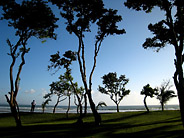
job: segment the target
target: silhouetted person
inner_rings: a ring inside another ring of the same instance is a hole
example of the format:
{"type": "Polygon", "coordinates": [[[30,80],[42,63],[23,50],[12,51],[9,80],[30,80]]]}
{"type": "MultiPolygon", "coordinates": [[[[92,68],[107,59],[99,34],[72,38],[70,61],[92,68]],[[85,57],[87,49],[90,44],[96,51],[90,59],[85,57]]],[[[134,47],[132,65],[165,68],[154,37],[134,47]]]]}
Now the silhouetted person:
{"type": "Polygon", "coordinates": [[[36,104],[35,100],[33,100],[31,104],[31,112],[35,112],[34,111],[36,104]]]}

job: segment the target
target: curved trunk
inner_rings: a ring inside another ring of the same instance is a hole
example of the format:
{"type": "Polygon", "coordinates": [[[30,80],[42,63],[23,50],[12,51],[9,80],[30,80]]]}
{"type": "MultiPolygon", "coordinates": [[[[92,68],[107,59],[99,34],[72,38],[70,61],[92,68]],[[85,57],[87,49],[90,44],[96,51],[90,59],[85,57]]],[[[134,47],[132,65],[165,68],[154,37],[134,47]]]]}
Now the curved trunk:
{"type": "Polygon", "coordinates": [[[96,107],[92,99],[92,97],[91,92],[88,92],[88,97],[91,109],[93,113],[95,120],[95,125],[98,126],[101,124],[101,117],[99,113],[97,112],[96,107]]]}
{"type": "Polygon", "coordinates": [[[80,109],[80,115],[77,121],[78,124],[83,124],[83,122],[82,118],[83,118],[82,105],[80,97],[79,98],[78,94],[76,94],[78,101],[79,105],[77,105],[77,112],[78,114],[78,109],[80,109]]]}
{"type": "Polygon", "coordinates": [[[147,111],[148,113],[149,111],[149,109],[146,102],[147,94],[144,98],[144,104],[147,111]]]}
{"type": "Polygon", "coordinates": [[[174,75],[174,82],[177,90],[179,103],[180,108],[181,118],[183,125],[184,128],[184,98],[183,100],[184,95],[184,91],[183,80],[182,81],[178,81],[177,76],[178,76],[177,71],[176,71],[174,75]]]}
{"type": "Polygon", "coordinates": [[[22,126],[21,119],[20,118],[20,114],[18,110],[16,108],[19,108],[17,104],[17,107],[14,105],[13,107],[11,104],[11,111],[13,115],[16,122],[16,125],[18,128],[22,126]]]}
{"type": "Polygon", "coordinates": [[[59,96],[53,110],[53,115],[55,112],[56,108],[59,103],[59,96]]]}
{"type": "Polygon", "coordinates": [[[71,97],[69,96],[68,95],[69,99],[68,108],[66,114],[67,119],[68,117],[68,113],[70,109],[70,101],[71,97]]]}
{"type": "Polygon", "coordinates": [[[85,92],[84,97],[84,103],[85,101],[84,110],[84,117],[87,113],[87,96],[85,92]]]}
{"type": "Polygon", "coordinates": [[[11,110],[11,112],[14,118],[16,123],[16,127],[18,127],[18,128],[22,126],[21,119],[20,118],[19,107],[15,99],[11,102],[8,97],[9,96],[5,95],[6,98],[11,110]]]}
{"type": "Polygon", "coordinates": [[[174,74],[174,82],[177,90],[179,102],[181,117],[181,118],[183,125],[184,128],[184,84],[183,86],[184,82],[183,71],[182,65],[184,61],[184,55],[182,54],[183,50],[183,41],[181,41],[181,45],[179,48],[176,44],[175,46],[175,50],[176,54],[175,52],[176,57],[175,62],[175,66],[176,70],[174,74]]]}

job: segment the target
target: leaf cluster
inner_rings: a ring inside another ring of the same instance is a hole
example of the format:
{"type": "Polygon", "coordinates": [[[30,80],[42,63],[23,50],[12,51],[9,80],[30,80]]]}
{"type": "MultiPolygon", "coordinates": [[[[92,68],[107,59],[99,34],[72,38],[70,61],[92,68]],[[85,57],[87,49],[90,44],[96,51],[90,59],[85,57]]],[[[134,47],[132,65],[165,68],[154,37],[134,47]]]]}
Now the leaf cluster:
{"type": "Polygon", "coordinates": [[[144,86],[141,92],[141,95],[143,95],[151,97],[151,98],[155,96],[153,95],[158,95],[157,91],[158,91],[155,87],[154,89],[148,84],[144,86]]]}
{"type": "Polygon", "coordinates": [[[89,1],[83,0],[49,0],[54,4],[56,4],[59,8],[63,9],[61,11],[61,16],[67,20],[66,24],[67,24],[66,30],[70,33],[74,33],[79,37],[84,37],[84,35],[80,33],[83,32],[90,32],[91,30],[90,28],[91,24],[96,23],[98,27],[98,31],[96,37],[96,41],[102,40],[105,37],[109,35],[117,34],[121,34],[125,33],[125,32],[124,28],[119,30],[117,25],[116,24],[116,23],[121,21],[122,17],[118,15],[117,14],[117,10],[109,9],[104,8],[104,5],[102,0],[87,0],[89,1]]]}
{"type": "Polygon", "coordinates": [[[60,75],[59,80],[60,81],[52,82],[50,85],[51,89],[50,87],[51,94],[57,94],[58,96],[61,95],[68,95],[68,93],[71,93],[72,89],[69,79],[67,74],[65,73],[64,75],[60,75]]]}
{"type": "Polygon", "coordinates": [[[72,61],[76,61],[76,52],[73,52],[69,50],[70,51],[66,51],[63,55],[63,57],[60,57],[60,55],[59,50],[57,53],[50,56],[51,57],[50,59],[51,65],[48,66],[48,70],[53,69],[51,68],[56,68],[60,69],[62,66],[68,70],[70,71],[69,67],[72,63],[72,61]]]}
{"type": "Polygon", "coordinates": [[[156,48],[156,50],[157,52],[168,44],[174,45],[176,48],[178,45],[178,41],[183,40],[184,38],[183,31],[184,33],[184,1],[182,0],[152,0],[154,1],[146,0],[128,0],[123,4],[129,8],[130,8],[134,9],[138,11],[142,10],[146,12],[147,13],[151,12],[154,7],[159,7],[161,11],[163,11],[165,14],[165,19],[160,21],[159,22],[154,24],[150,24],[148,27],[149,30],[153,33],[154,37],[150,38],[147,38],[143,46],[145,49],[150,48],[156,48]]]}
{"type": "Polygon", "coordinates": [[[112,100],[116,103],[120,102],[123,98],[124,97],[130,93],[130,90],[127,90],[125,87],[126,85],[129,81],[130,80],[126,78],[125,75],[120,75],[119,79],[118,77],[117,79],[117,74],[116,72],[114,73],[109,73],[105,75],[102,77],[103,81],[103,83],[104,87],[99,86],[98,90],[102,93],[109,95],[112,100]]]}
{"type": "Polygon", "coordinates": [[[30,0],[32,1],[27,0],[23,0],[22,3],[17,3],[13,0],[11,0],[7,2],[7,0],[2,0],[0,4],[3,8],[3,16],[1,19],[9,20],[8,21],[8,25],[12,27],[16,30],[16,35],[21,36],[34,36],[38,38],[52,38],[56,39],[56,34],[54,33],[54,29],[58,27],[55,23],[57,22],[58,18],[56,18],[52,11],[48,6],[47,3],[41,0],[30,0]]]}
{"type": "Polygon", "coordinates": [[[163,83],[159,89],[158,87],[159,92],[157,98],[157,99],[161,101],[159,102],[165,104],[166,103],[172,98],[176,97],[178,96],[174,94],[176,93],[172,90],[169,89],[173,86],[170,84],[170,81],[167,81],[163,82],[163,83]]]}

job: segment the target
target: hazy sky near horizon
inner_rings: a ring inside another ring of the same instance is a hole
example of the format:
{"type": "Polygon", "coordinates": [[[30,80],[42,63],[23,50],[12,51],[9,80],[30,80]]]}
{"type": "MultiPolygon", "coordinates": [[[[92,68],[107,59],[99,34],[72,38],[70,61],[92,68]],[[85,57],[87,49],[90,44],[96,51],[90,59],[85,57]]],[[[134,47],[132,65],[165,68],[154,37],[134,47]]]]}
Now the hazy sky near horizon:
{"type": "MultiPolygon", "coordinates": [[[[118,9],[118,14],[122,16],[123,21],[118,24],[120,28],[124,28],[127,34],[110,36],[106,37],[102,43],[102,47],[97,58],[97,66],[94,73],[93,80],[93,98],[96,103],[103,101],[108,105],[114,105],[109,96],[100,93],[97,89],[98,85],[102,85],[102,76],[110,72],[117,72],[118,76],[124,73],[129,80],[130,80],[126,87],[126,88],[131,90],[130,94],[123,99],[120,105],[143,105],[143,99],[145,97],[140,95],[140,91],[142,90],[143,86],[149,83],[153,87],[160,86],[163,81],[169,79],[172,81],[173,85],[172,89],[175,90],[174,84],[172,78],[175,70],[174,63],[174,50],[172,46],[168,46],[158,52],[158,53],[151,49],[147,50],[143,49],[142,45],[147,37],[151,37],[152,35],[147,26],[151,23],[157,22],[164,18],[164,13],[158,9],[154,9],[151,13],[147,14],[143,12],[139,12],[126,8],[123,4],[125,0],[104,0],[105,6],[109,8],[118,9]]],[[[49,92],[50,86],[49,86],[53,81],[57,81],[60,74],[64,73],[64,69],[59,71],[54,75],[50,75],[55,71],[47,71],[47,67],[49,64],[50,55],[55,54],[58,50],[62,54],[68,50],[72,50],[76,51],[78,46],[78,41],[74,34],[70,35],[65,29],[66,25],[64,24],[65,20],[61,19],[57,23],[60,27],[56,30],[57,36],[57,40],[48,40],[44,43],[35,38],[31,38],[28,42],[28,47],[32,48],[25,58],[26,62],[21,73],[20,89],[17,98],[18,104],[30,104],[33,99],[36,100],[37,104],[42,104],[44,95],[49,92]]],[[[0,21],[0,26],[1,30],[0,37],[0,63],[1,67],[0,78],[0,104],[6,104],[6,100],[4,95],[10,91],[9,74],[9,67],[11,63],[11,57],[7,55],[9,48],[6,42],[7,38],[9,38],[11,42],[15,43],[17,38],[14,35],[14,30],[7,25],[7,21],[0,21]]],[[[89,74],[91,70],[93,61],[94,47],[95,36],[94,36],[96,28],[92,25],[92,32],[87,34],[85,38],[86,54],[87,74],[89,74]]],[[[82,85],[78,62],[72,64],[72,74],[75,81],[82,85]]],[[[148,105],[159,104],[159,101],[155,98],[148,98],[147,102],[148,105]]],[[[174,98],[167,104],[178,104],[178,99],[174,98]]],[[[56,7],[52,6],[53,11],[58,15],[58,11],[56,7]]],[[[53,97],[53,101],[49,105],[53,105],[56,101],[55,97],[53,97]]],[[[67,100],[59,104],[62,105],[67,105],[67,100]]],[[[15,74],[18,68],[15,68],[14,72],[15,74]]],[[[18,67],[17,63],[15,67],[18,67]]]]}

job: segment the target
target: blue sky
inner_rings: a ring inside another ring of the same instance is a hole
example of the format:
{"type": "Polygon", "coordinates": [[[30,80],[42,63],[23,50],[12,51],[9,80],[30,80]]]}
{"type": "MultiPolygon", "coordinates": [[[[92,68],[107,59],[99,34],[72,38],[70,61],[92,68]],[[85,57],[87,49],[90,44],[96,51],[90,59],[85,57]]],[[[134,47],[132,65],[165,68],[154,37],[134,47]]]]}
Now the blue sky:
{"type": "MultiPolygon", "coordinates": [[[[163,81],[170,79],[173,83],[172,77],[175,70],[174,65],[174,50],[172,46],[167,46],[158,53],[153,51],[152,49],[146,50],[141,47],[147,37],[151,37],[152,35],[147,28],[149,23],[154,23],[164,18],[164,14],[158,9],[154,9],[151,14],[146,14],[143,12],[136,12],[136,11],[127,9],[123,4],[124,0],[104,0],[105,6],[110,8],[117,9],[119,15],[122,15],[123,21],[118,24],[119,28],[123,28],[126,30],[126,34],[118,36],[110,36],[104,39],[101,49],[97,58],[97,66],[94,73],[93,80],[93,98],[96,103],[103,101],[107,103],[107,105],[115,105],[108,96],[100,94],[97,89],[98,85],[101,85],[102,80],[101,77],[110,72],[117,72],[118,75],[125,74],[130,80],[127,86],[131,91],[130,95],[129,95],[123,99],[120,105],[143,105],[143,100],[144,96],[140,96],[140,92],[145,84],[149,83],[153,87],[160,86],[163,81]]],[[[44,43],[35,38],[31,38],[28,42],[28,45],[31,49],[29,53],[25,55],[26,62],[21,73],[21,77],[20,88],[17,99],[19,104],[30,104],[34,98],[39,105],[44,101],[43,95],[49,92],[51,81],[56,81],[59,76],[65,70],[61,70],[54,75],[50,75],[54,72],[47,71],[47,67],[49,64],[50,55],[59,51],[63,53],[67,50],[77,50],[78,42],[77,38],[73,35],[68,34],[65,30],[64,20],[62,19],[57,22],[61,26],[56,30],[57,36],[58,34],[57,40],[48,40],[44,43]]],[[[1,66],[0,79],[0,103],[6,103],[5,96],[10,89],[9,80],[9,68],[11,61],[11,57],[7,55],[9,48],[6,43],[6,39],[9,38],[11,42],[16,42],[16,38],[14,35],[14,30],[7,26],[7,21],[0,21],[1,30],[0,37],[0,62],[1,66]]],[[[90,33],[89,33],[85,39],[86,45],[86,53],[87,73],[90,73],[93,61],[92,56],[93,56],[94,36],[95,30],[90,33]]],[[[72,74],[76,82],[82,85],[78,64],[77,62],[72,64],[72,74]]],[[[155,98],[147,99],[148,104],[159,104],[159,101],[155,98]]],[[[177,98],[173,98],[168,104],[178,104],[177,98]]],[[[49,104],[55,104],[55,97],[53,97],[53,101],[49,104]]],[[[59,105],[66,105],[68,101],[65,101],[59,105]]],[[[52,6],[53,9],[58,15],[56,7],[52,6]]],[[[93,25],[91,29],[96,30],[93,25]]],[[[16,67],[13,72],[16,73],[16,67]]],[[[175,90],[174,85],[172,90],[175,90]]]]}

